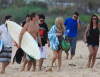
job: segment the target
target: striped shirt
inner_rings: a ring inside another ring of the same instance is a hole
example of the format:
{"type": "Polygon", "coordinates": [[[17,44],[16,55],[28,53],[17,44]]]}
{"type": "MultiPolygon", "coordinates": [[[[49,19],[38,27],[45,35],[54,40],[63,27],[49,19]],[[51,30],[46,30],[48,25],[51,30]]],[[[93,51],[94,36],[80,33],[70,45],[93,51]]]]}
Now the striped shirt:
{"type": "Polygon", "coordinates": [[[50,30],[48,34],[49,42],[50,40],[50,45],[52,50],[58,50],[58,47],[59,43],[58,36],[56,36],[57,34],[56,32],[55,34],[56,26],[55,24],[50,30]]]}

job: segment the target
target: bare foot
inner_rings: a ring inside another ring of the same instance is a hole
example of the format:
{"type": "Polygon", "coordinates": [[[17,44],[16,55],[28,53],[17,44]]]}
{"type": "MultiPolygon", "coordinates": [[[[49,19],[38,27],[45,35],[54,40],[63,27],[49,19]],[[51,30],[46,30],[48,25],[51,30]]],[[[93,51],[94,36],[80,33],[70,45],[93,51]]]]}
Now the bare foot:
{"type": "Polygon", "coordinates": [[[14,62],[11,63],[14,64],[14,62]]]}
{"type": "Polygon", "coordinates": [[[21,72],[23,72],[25,68],[26,67],[22,66],[21,72]]]}
{"type": "Polygon", "coordinates": [[[57,71],[60,72],[60,70],[57,71]]]}
{"type": "Polygon", "coordinates": [[[52,72],[52,68],[50,68],[45,71],[47,72],[52,72]]]}
{"type": "Polygon", "coordinates": [[[71,55],[70,59],[72,60],[72,59],[74,55],[71,55]]]}
{"type": "Polygon", "coordinates": [[[33,72],[35,72],[34,68],[32,71],[33,72]]]}
{"type": "Polygon", "coordinates": [[[41,69],[38,69],[38,71],[41,71],[41,69]]]}
{"type": "Polygon", "coordinates": [[[64,58],[68,60],[69,53],[66,53],[66,58],[64,58]]]}
{"type": "Polygon", "coordinates": [[[32,72],[35,72],[36,70],[37,69],[33,68],[32,72]]]}
{"type": "Polygon", "coordinates": [[[73,60],[71,57],[70,60],[73,60]]]}
{"type": "Polygon", "coordinates": [[[93,68],[93,66],[92,66],[89,68],[93,68]]]}
{"type": "Polygon", "coordinates": [[[89,68],[91,67],[87,64],[85,68],[89,68]]]}
{"type": "Polygon", "coordinates": [[[5,74],[5,71],[1,71],[1,74],[5,74]]]}

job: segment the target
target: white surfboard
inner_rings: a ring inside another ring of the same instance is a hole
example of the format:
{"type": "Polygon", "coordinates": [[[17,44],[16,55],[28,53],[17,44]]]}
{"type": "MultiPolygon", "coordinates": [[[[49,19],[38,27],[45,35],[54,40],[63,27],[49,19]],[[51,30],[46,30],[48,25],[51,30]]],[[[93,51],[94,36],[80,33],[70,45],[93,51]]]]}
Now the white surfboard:
{"type": "MultiPolygon", "coordinates": [[[[36,59],[40,59],[40,51],[38,45],[32,36],[26,31],[23,36],[21,42],[21,48],[30,56],[36,59]]],[[[12,21],[6,21],[6,22],[8,29],[9,32],[13,38],[16,42],[18,45],[19,35],[22,28],[21,26],[16,23],[12,21]]]]}

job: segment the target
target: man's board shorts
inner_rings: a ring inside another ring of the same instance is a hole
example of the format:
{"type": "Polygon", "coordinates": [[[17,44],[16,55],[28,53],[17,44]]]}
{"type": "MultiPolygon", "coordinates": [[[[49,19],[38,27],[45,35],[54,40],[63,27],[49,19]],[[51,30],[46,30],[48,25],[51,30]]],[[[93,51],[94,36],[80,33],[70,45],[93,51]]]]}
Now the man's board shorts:
{"type": "Polygon", "coordinates": [[[39,47],[40,51],[40,58],[46,58],[46,50],[44,45],[43,47],[43,51],[41,51],[41,47],[39,47]]]}
{"type": "Polygon", "coordinates": [[[0,54],[0,62],[6,62],[10,63],[11,61],[12,49],[12,47],[4,47],[4,49],[0,54]]]}
{"type": "Polygon", "coordinates": [[[37,59],[33,58],[27,54],[26,55],[26,60],[36,61],[35,60],[37,59]]]}

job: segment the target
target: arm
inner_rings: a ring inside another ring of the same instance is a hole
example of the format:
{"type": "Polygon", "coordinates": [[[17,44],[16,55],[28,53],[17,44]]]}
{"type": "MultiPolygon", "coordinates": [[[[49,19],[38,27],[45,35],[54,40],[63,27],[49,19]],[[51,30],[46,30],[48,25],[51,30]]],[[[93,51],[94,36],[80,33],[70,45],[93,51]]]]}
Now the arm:
{"type": "Polygon", "coordinates": [[[68,20],[68,18],[67,18],[64,23],[65,26],[67,26],[68,20]]]}
{"type": "MultiPolygon", "coordinates": [[[[49,38],[47,39],[48,43],[48,47],[50,47],[50,43],[49,38]]],[[[47,32],[47,34],[48,34],[48,33],[47,32]]]]}
{"type": "Polygon", "coordinates": [[[98,25],[98,30],[100,27],[100,22],[98,25]]]}
{"type": "Polygon", "coordinates": [[[81,29],[81,25],[79,19],[80,18],[77,19],[78,25],[78,29],[81,29]]]}
{"type": "Polygon", "coordinates": [[[25,32],[26,31],[28,26],[27,25],[26,23],[25,25],[22,29],[19,35],[19,45],[18,43],[19,47],[21,47],[21,43],[22,37],[25,32]]]}
{"type": "Polygon", "coordinates": [[[37,38],[39,43],[41,47],[42,52],[43,50],[42,44],[39,31],[39,25],[37,25],[38,27],[38,31],[37,38]]]}
{"type": "MultiPolygon", "coordinates": [[[[1,25],[0,28],[0,36],[1,36],[2,30],[1,25]]],[[[1,41],[1,37],[0,38],[1,41]]]]}
{"type": "Polygon", "coordinates": [[[0,36],[2,32],[2,27],[0,25],[0,36]]]}
{"type": "Polygon", "coordinates": [[[95,13],[95,16],[96,14],[100,21],[100,16],[99,15],[95,13]]]}
{"type": "Polygon", "coordinates": [[[89,29],[89,25],[90,27],[89,23],[88,25],[85,32],[84,37],[85,44],[87,41],[86,36],[89,29]]]}

